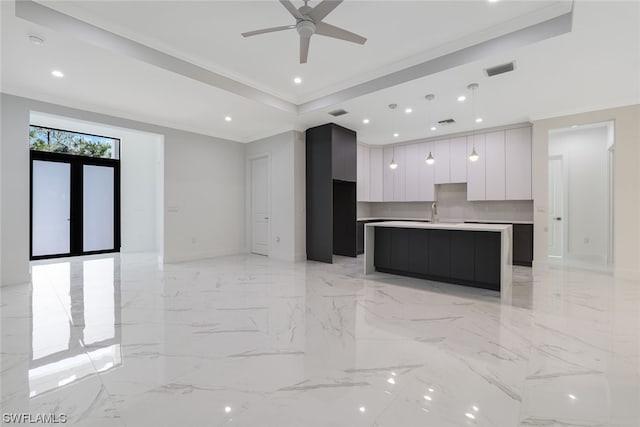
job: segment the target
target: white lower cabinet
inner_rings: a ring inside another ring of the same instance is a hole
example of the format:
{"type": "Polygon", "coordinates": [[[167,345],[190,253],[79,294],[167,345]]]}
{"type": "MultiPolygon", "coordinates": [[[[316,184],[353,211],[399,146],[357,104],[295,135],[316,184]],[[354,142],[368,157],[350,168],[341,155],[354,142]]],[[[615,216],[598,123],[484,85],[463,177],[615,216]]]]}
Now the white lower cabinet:
{"type": "Polygon", "coordinates": [[[474,149],[480,158],[476,161],[467,160],[467,200],[474,201],[486,200],[486,184],[485,177],[486,173],[485,138],[485,134],[474,135],[467,138],[467,151],[470,155],[474,149]]]}

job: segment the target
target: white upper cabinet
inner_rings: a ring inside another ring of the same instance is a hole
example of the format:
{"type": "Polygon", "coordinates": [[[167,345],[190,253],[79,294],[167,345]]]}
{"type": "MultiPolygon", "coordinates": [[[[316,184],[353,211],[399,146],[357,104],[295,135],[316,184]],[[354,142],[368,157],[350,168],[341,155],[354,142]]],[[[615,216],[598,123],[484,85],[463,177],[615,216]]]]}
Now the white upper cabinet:
{"type": "Polygon", "coordinates": [[[426,159],[431,151],[432,155],[433,143],[419,143],[419,161],[420,165],[419,172],[419,196],[418,200],[423,201],[435,201],[434,169],[435,163],[431,165],[426,164],[426,159]]]}
{"type": "Polygon", "coordinates": [[[421,173],[421,169],[425,169],[426,165],[421,157],[421,144],[412,144],[404,147],[405,151],[405,161],[406,165],[405,180],[405,201],[420,201],[421,173]]]}
{"type": "Polygon", "coordinates": [[[398,166],[396,169],[392,170],[389,168],[394,176],[393,177],[393,201],[405,201],[405,194],[406,174],[407,168],[405,152],[405,146],[396,146],[393,151],[394,151],[393,156],[398,166]]]}
{"type": "Polygon", "coordinates": [[[532,173],[531,164],[532,162],[531,127],[525,127],[505,131],[506,183],[506,200],[532,200],[532,173]]]}
{"type": "Polygon", "coordinates": [[[383,172],[383,201],[394,201],[394,194],[393,192],[394,188],[394,171],[389,166],[391,162],[394,157],[394,151],[393,147],[383,147],[383,164],[382,168],[383,172]]]}
{"type": "Polygon", "coordinates": [[[357,144],[357,178],[356,180],[357,184],[356,188],[357,192],[357,201],[369,201],[370,197],[370,187],[369,183],[370,177],[370,170],[369,166],[370,162],[370,151],[368,146],[357,144]]]}
{"type": "Polygon", "coordinates": [[[382,147],[369,147],[369,201],[383,201],[383,151],[382,147]]]}
{"type": "Polygon", "coordinates": [[[358,164],[357,189],[358,201],[434,201],[436,197],[435,184],[458,183],[467,183],[467,200],[473,201],[494,200],[531,200],[532,193],[531,182],[531,126],[434,141],[397,146],[378,147],[358,146],[358,164]],[[475,162],[470,161],[469,157],[474,147],[480,158],[475,162]],[[430,152],[433,156],[435,164],[429,165],[425,163],[430,152]],[[397,165],[396,169],[389,168],[392,158],[397,165]]]}
{"type": "Polygon", "coordinates": [[[467,163],[468,159],[467,148],[467,137],[457,137],[449,140],[450,148],[450,160],[449,158],[450,169],[449,173],[450,177],[448,182],[453,183],[463,183],[467,182],[467,163]]]}
{"type": "Polygon", "coordinates": [[[433,155],[435,159],[434,168],[434,180],[435,184],[450,183],[450,144],[448,139],[444,140],[438,140],[433,143],[433,155]]]}
{"type": "Polygon", "coordinates": [[[486,173],[486,200],[505,200],[505,131],[485,133],[485,155],[486,159],[485,163],[486,173]]]}
{"type": "Polygon", "coordinates": [[[485,134],[474,135],[467,138],[467,200],[473,201],[482,200],[486,200],[485,161],[486,163],[485,146],[485,134]],[[471,154],[474,147],[476,152],[479,156],[478,160],[474,162],[468,160],[468,155],[471,154]]]}

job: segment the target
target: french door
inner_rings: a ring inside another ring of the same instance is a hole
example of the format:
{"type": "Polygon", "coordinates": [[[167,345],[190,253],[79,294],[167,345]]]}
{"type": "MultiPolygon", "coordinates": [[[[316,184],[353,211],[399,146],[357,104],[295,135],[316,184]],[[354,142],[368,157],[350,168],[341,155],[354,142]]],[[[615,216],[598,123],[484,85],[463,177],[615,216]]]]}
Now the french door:
{"type": "Polygon", "coordinates": [[[31,205],[30,232],[31,239],[30,256],[31,260],[100,253],[117,252],[120,248],[120,173],[119,160],[31,150],[31,171],[30,194],[31,205]]]}

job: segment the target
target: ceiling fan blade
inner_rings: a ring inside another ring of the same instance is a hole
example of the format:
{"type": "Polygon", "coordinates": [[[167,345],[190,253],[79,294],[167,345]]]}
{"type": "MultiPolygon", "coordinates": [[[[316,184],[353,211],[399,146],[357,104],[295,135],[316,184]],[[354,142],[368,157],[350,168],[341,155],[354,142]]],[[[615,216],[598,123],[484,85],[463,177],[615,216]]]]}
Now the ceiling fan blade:
{"type": "Polygon", "coordinates": [[[316,23],[316,29],[315,34],[347,41],[363,45],[367,40],[367,39],[359,35],[346,30],[323,22],[316,23]]]}
{"type": "Polygon", "coordinates": [[[315,6],[309,14],[315,24],[319,22],[323,19],[337,7],[343,0],[324,0],[315,6]]]}
{"type": "Polygon", "coordinates": [[[288,25],[290,26],[285,26],[275,27],[264,29],[247,32],[240,34],[244,37],[248,37],[267,33],[281,31],[289,29],[292,29],[296,27],[296,25],[288,25]]]}
{"type": "Polygon", "coordinates": [[[300,37],[300,64],[307,63],[308,53],[309,49],[310,37],[300,37]]]}
{"type": "Polygon", "coordinates": [[[280,0],[280,2],[289,12],[289,13],[297,19],[300,20],[305,19],[302,15],[298,10],[291,2],[290,0],[280,0]]]}

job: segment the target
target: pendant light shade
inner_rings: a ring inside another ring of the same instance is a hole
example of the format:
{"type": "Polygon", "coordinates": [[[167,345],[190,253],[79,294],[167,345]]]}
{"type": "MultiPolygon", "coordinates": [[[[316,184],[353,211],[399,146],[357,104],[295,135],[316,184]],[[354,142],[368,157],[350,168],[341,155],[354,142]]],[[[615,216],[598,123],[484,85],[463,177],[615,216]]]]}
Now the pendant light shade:
{"type": "MultiPolygon", "coordinates": [[[[475,92],[479,86],[477,83],[472,83],[468,85],[468,89],[472,91],[472,114],[473,114],[472,118],[476,118],[475,103],[475,92]]],[[[479,160],[479,156],[475,149],[475,137],[476,127],[474,123],[473,135],[473,148],[471,153],[468,158],[471,162],[475,162],[479,160]]],[[[476,119],[475,123],[479,123],[476,119]]]]}
{"type": "Polygon", "coordinates": [[[469,156],[469,160],[473,162],[477,161],[479,158],[479,156],[476,151],[474,146],[471,154],[469,156]]]}
{"type": "MultiPolygon", "coordinates": [[[[433,165],[435,163],[435,159],[432,154],[431,150],[430,149],[428,157],[425,159],[425,163],[429,165],[433,165]]],[[[427,94],[426,96],[425,94],[425,99],[430,103],[435,99],[435,95],[433,94],[427,94]]],[[[430,123],[429,117],[427,117],[427,123],[430,123]]],[[[434,129],[435,131],[435,127],[431,127],[432,132],[434,129]]]]}
{"type": "MultiPolygon", "coordinates": [[[[395,148],[393,148],[393,152],[391,161],[389,164],[389,168],[393,170],[397,169],[398,165],[395,161],[394,157],[395,153],[395,148]]],[[[393,115],[394,110],[397,108],[397,104],[393,103],[388,106],[392,113],[393,115]]],[[[392,116],[393,120],[392,119],[393,125],[393,129],[395,129],[395,116],[392,116]]],[[[399,135],[395,132],[392,136],[396,137],[399,135]]]]}
{"type": "Polygon", "coordinates": [[[430,151],[428,156],[425,161],[428,165],[433,165],[435,162],[435,160],[431,152],[432,151],[430,151]]]}

